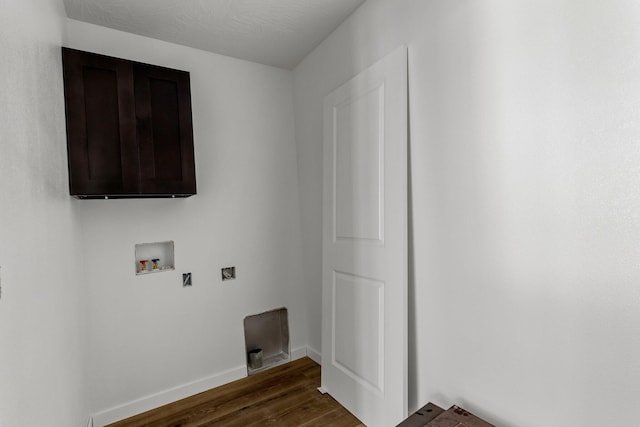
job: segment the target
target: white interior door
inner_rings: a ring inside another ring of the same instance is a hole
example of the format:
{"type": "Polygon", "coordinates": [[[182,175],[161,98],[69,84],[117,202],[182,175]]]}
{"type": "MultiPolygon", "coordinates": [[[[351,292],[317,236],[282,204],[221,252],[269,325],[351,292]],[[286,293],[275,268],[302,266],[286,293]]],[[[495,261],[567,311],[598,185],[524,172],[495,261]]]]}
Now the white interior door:
{"type": "Polygon", "coordinates": [[[407,49],[403,46],[361,73],[326,97],[324,106],[323,257],[322,388],[369,427],[396,425],[407,416],[407,112],[407,49]]]}

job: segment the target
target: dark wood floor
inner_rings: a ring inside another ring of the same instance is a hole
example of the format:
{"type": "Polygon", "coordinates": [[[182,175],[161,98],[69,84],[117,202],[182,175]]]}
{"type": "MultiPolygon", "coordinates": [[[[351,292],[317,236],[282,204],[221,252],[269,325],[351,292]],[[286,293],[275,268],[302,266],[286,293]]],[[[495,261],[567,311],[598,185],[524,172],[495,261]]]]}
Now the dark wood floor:
{"type": "Polygon", "coordinates": [[[289,363],[187,398],[144,413],[110,425],[107,427],[193,427],[216,426],[274,426],[295,427],[300,426],[365,427],[360,422],[327,394],[323,395],[316,390],[320,385],[320,366],[306,357],[289,363]]]}

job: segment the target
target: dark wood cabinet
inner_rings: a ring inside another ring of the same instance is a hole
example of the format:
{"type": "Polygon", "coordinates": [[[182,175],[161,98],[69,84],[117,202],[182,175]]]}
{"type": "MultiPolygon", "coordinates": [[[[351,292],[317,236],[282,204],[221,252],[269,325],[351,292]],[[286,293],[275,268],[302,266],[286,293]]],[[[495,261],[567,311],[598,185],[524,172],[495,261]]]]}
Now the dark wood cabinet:
{"type": "Polygon", "coordinates": [[[70,189],[71,196],[81,198],[170,197],[185,197],[196,194],[196,188],[189,73],[66,48],[62,48],[66,110],[70,189]]]}

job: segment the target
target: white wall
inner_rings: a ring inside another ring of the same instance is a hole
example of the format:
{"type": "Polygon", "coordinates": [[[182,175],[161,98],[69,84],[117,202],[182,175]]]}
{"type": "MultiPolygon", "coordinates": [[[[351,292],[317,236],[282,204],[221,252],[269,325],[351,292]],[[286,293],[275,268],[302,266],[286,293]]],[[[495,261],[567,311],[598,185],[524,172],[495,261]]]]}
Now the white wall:
{"type": "Polygon", "coordinates": [[[2,105],[0,116],[0,268],[1,284],[0,313],[0,426],[58,426],[62,427],[86,425],[88,412],[85,396],[85,356],[86,322],[82,302],[82,256],[79,226],[68,190],[64,112],[60,47],[64,37],[64,10],[61,1],[10,0],[0,2],[0,98],[2,105]]]}
{"type": "Polygon", "coordinates": [[[412,252],[410,390],[412,410],[430,400],[445,406],[457,403],[501,426],[554,426],[637,425],[640,414],[640,253],[640,149],[640,5],[637,1],[578,2],[571,0],[369,0],[293,71],[303,236],[304,281],[309,293],[310,345],[320,349],[321,249],[321,186],[322,98],[330,91],[402,43],[409,47],[412,252]]]}
{"type": "Polygon", "coordinates": [[[245,365],[243,318],[247,315],[285,306],[289,309],[292,348],[307,344],[307,327],[300,264],[300,230],[293,114],[292,73],[288,71],[247,62],[70,20],[67,27],[69,47],[185,70],[191,72],[191,85],[198,194],[187,199],[79,201],[78,205],[83,227],[87,272],[88,303],[90,314],[90,402],[92,411],[99,411],[245,365]],[[134,243],[175,240],[176,271],[136,277],[134,273],[134,243]],[[237,267],[237,280],[221,283],[219,268],[232,265],[237,267]],[[182,288],[182,272],[193,272],[193,288],[182,288]]]}

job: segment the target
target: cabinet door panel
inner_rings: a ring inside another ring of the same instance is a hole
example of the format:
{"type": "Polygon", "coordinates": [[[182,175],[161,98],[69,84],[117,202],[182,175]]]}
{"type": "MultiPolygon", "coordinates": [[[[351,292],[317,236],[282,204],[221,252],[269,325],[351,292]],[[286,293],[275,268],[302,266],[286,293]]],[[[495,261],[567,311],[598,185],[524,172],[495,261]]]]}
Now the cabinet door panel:
{"type": "Polygon", "coordinates": [[[136,141],[135,126],[133,76],[131,64],[126,61],[94,54],[63,48],[63,64],[64,72],[69,165],[70,193],[78,196],[134,194],[138,192],[139,184],[137,169],[138,158],[136,141]]]}
{"type": "Polygon", "coordinates": [[[141,192],[148,194],[170,194],[183,195],[196,194],[190,90],[189,73],[165,68],[136,64],[134,69],[136,110],[140,158],[141,192]]]}
{"type": "Polygon", "coordinates": [[[88,165],[88,176],[90,180],[107,181],[119,180],[122,175],[121,146],[111,141],[120,141],[120,134],[117,81],[117,75],[115,71],[90,67],[83,67],[83,75],[86,130],[86,145],[88,165]]]}

